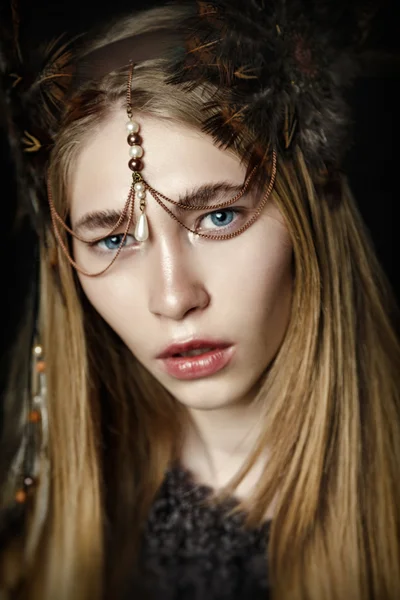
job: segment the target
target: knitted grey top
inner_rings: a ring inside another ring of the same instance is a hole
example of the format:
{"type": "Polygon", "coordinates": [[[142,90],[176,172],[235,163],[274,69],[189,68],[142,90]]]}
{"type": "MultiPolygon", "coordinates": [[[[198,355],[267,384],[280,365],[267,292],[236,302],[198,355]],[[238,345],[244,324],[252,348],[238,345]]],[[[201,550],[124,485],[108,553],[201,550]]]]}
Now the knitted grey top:
{"type": "Polygon", "coordinates": [[[190,473],[176,464],[168,472],[150,512],[143,541],[140,598],[155,600],[268,600],[268,586],[266,553],[270,523],[266,522],[261,527],[251,530],[243,528],[244,513],[226,514],[238,501],[233,498],[218,506],[205,502],[212,493],[211,488],[195,483],[190,473]]]}

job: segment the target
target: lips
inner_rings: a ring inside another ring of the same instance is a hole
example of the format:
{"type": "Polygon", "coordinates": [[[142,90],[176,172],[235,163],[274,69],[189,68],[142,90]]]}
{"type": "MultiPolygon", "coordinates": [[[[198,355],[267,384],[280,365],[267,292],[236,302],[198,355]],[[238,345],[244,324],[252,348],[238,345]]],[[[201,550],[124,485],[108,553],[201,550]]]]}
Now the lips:
{"type": "Polygon", "coordinates": [[[197,339],[189,342],[181,343],[175,343],[171,345],[157,357],[160,361],[165,371],[174,378],[187,380],[200,378],[210,376],[220,371],[227,366],[234,354],[234,346],[229,342],[204,339],[197,339]]]}

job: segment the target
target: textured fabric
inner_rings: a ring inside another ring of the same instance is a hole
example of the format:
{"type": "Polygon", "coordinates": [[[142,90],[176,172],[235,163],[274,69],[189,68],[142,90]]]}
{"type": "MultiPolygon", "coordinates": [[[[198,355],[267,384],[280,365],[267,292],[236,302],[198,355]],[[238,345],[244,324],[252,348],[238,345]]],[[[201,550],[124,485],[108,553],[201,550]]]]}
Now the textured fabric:
{"type": "Polygon", "coordinates": [[[210,487],[196,485],[189,472],[175,465],[168,473],[150,512],[142,547],[141,590],[140,597],[158,600],[268,600],[267,560],[266,555],[269,527],[268,521],[259,528],[251,530],[243,528],[244,513],[230,515],[226,512],[238,503],[236,499],[229,499],[222,507],[205,502],[212,492],[210,487]]]}

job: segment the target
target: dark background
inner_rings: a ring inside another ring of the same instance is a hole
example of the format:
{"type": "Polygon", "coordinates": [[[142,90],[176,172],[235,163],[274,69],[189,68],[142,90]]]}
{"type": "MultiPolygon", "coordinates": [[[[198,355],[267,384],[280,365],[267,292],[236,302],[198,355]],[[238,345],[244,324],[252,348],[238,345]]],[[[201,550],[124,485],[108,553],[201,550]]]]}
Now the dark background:
{"type": "MultiPolygon", "coordinates": [[[[400,234],[398,223],[399,174],[400,168],[397,149],[399,137],[399,94],[400,68],[394,69],[382,69],[358,79],[349,96],[354,118],[354,141],[345,165],[353,191],[374,243],[379,258],[399,300],[400,298],[400,274],[397,261],[397,240],[400,234]]],[[[21,312],[22,300],[29,274],[31,251],[30,247],[31,239],[28,232],[16,239],[10,236],[10,227],[16,208],[16,204],[10,176],[12,168],[9,160],[4,136],[0,136],[0,204],[1,208],[0,229],[0,250],[2,273],[0,287],[3,302],[0,323],[0,354],[12,344],[21,312]]],[[[98,3],[73,0],[64,2],[26,1],[18,2],[21,21],[21,33],[32,45],[51,39],[64,32],[75,34],[127,11],[157,5],[163,2],[140,0],[112,0],[102,6],[98,3]]],[[[393,53],[399,50],[400,24],[400,0],[385,2],[375,25],[372,37],[377,48],[393,53]]],[[[0,21],[9,20],[10,0],[0,0],[0,21]]]]}

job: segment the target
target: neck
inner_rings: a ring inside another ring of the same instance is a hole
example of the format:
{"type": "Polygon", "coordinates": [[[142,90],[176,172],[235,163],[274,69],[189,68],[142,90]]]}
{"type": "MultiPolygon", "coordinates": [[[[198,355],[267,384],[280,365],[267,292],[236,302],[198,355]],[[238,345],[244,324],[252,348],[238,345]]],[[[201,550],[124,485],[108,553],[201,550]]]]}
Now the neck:
{"type": "MultiPolygon", "coordinates": [[[[216,489],[223,487],[237,474],[251,454],[254,449],[261,431],[260,421],[261,406],[255,401],[248,401],[232,406],[228,406],[212,410],[189,409],[190,419],[184,440],[181,459],[185,467],[189,469],[197,480],[216,489]]],[[[237,489],[238,496],[246,496],[258,479],[267,455],[263,455],[257,462],[237,489]]]]}

